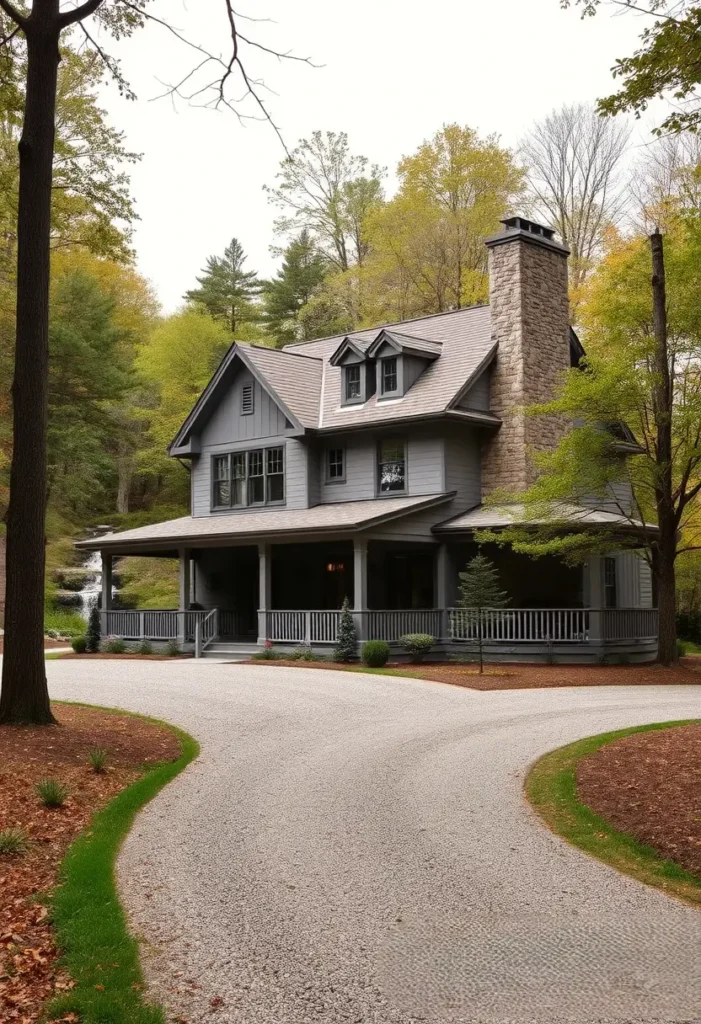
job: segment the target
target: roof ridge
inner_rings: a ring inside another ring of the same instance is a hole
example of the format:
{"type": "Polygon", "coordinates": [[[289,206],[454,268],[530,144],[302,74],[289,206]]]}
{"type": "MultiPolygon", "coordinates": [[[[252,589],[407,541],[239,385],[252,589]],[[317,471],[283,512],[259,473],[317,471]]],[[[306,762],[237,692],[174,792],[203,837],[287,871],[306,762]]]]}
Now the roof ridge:
{"type": "Polygon", "coordinates": [[[443,317],[489,307],[490,303],[486,302],[473,305],[412,318],[408,320],[395,321],[364,328],[360,328],[341,334],[336,334],[298,342],[293,342],[287,347],[296,346],[302,346],[320,342],[332,340],[339,337],[343,338],[372,331],[379,331],[406,324],[415,323],[439,317],[443,317]]]}
{"type": "Polygon", "coordinates": [[[301,352],[287,351],[287,346],[280,349],[275,347],[252,343],[249,343],[247,347],[258,350],[296,356],[319,362],[323,362],[322,357],[310,355],[301,352]]]}

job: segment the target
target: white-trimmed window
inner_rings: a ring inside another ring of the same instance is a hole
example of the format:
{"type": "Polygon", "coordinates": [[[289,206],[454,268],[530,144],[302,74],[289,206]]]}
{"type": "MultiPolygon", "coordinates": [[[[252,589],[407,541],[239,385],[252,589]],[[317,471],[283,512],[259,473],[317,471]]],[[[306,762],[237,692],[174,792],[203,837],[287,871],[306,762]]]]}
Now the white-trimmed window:
{"type": "Polygon", "coordinates": [[[285,500],[284,445],[263,449],[254,449],[246,451],[212,456],[212,510],[274,504],[283,504],[285,500]]]}

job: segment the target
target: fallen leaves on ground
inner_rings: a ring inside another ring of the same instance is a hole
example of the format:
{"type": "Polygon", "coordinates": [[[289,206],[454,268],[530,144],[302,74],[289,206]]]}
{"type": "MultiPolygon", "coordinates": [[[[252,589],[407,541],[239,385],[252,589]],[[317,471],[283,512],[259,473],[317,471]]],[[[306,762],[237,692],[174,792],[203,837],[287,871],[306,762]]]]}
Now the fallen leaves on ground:
{"type": "MultiPolygon", "coordinates": [[[[0,726],[0,829],[21,828],[29,840],[29,850],[21,855],[0,855],[0,1020],[5,1024],[32,1024],[39,1019],[44,1001],[73,987],[73,981],[57,965],[58,954],[45,901],[56,882],[59,865],[69,844],[86,826],[94,813],[141,774],[145,764],[175,759],[179,753],[178,740],[170,730],[129,716],[76,706],[56,705],[53,712],[61,724],[45,728],[0,726]],[[43,806],[35,791],[36,782],[47,777],[56,778],[66,785],[70,793],[63,807],[51,809],[43,806]],[[99,747],[108,750],[108,769],[102,774],[95,773],[88,762],[88,751],[99,747]]],[[[59,1019],[62,1024],[79,1020],[70,1014],[59,1019]]]]}

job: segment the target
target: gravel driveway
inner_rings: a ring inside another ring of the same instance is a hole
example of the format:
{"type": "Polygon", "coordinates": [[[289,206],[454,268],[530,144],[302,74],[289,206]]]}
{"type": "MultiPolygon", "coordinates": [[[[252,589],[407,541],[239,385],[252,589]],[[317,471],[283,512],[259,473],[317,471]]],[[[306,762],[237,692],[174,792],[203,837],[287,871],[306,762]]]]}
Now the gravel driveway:
{"type": "Polygon", "coordinates": [[[614,727],[701,715],[701,687],[590,688],[480,693],[421,681],[310,670],[199,663],[71,662],[47,662],[52,694],[153,713],[185,727],[202,742],[202,756],[142,813],[119,858],[120,888],[135,930],[145,938],[144,961],[149,983],[177,1020],[286,1024],[345,1021],[402,1024],[408,1022],[701,1021],[701,916],[698,911],[624,877],[564,844],[545,829],[523,801],[522,784],[527,765],[539,754],[574,739],[614,727]]]}

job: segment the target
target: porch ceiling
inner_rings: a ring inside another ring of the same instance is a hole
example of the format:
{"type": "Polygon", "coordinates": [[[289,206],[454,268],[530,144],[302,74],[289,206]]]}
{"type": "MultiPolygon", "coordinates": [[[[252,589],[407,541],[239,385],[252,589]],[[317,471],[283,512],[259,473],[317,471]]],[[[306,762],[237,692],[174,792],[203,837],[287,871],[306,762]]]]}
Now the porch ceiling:
{"type": "Polygon", "coordinates": [[[455,491],[447,493],[409,497],[391,497],[360,501],[321,504],[307,509],[274,509],[198,517],[189,516],[136,529],[94,537],[78,542],[76,546],[83,550],[102,550],[124,553],[142,552],[146,548],[172,547],[176,545],[208,546],[215,540],[245,540],[250,542],[275,536],[287,539],[309,534],[348,534],[434,506],[442,504],[454,497],[455,491]]]}

